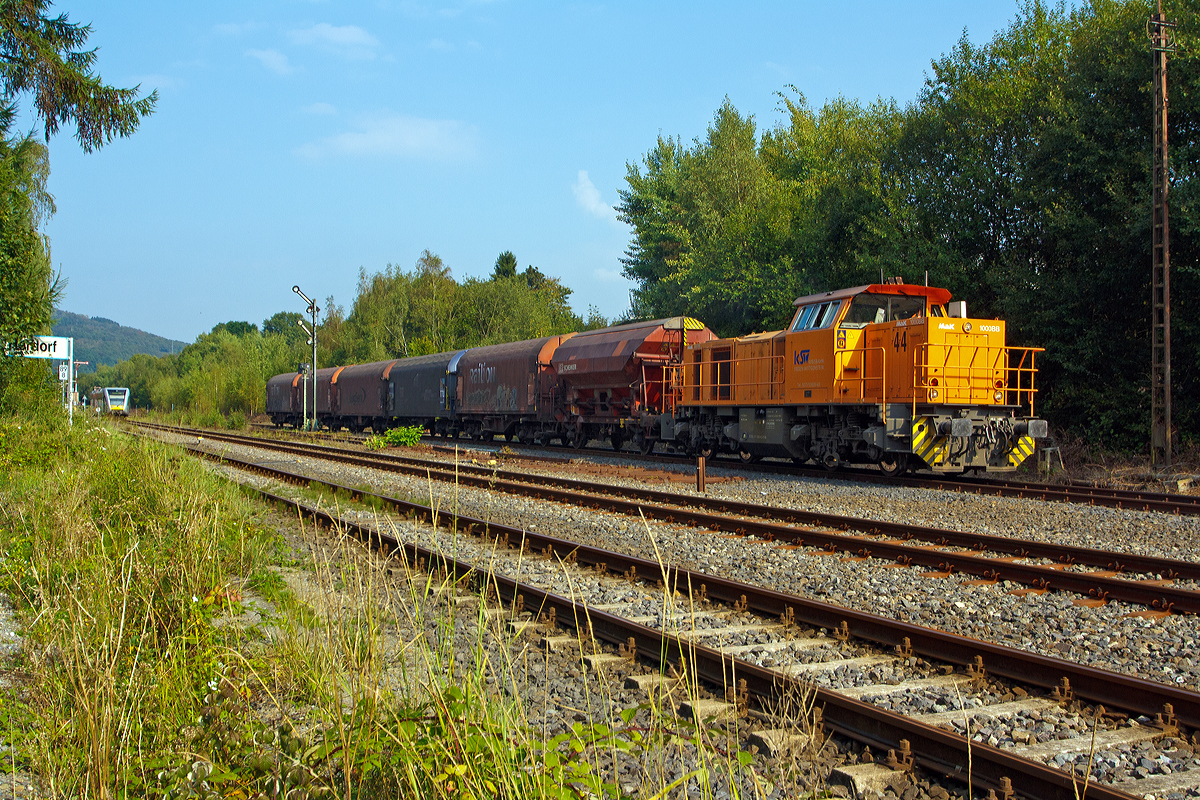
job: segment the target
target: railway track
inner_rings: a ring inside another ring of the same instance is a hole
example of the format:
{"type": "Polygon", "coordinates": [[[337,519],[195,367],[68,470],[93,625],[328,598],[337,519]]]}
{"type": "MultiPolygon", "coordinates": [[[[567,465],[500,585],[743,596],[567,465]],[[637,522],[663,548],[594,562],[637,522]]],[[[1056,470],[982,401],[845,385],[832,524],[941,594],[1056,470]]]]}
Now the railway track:
{"type": "Polygon", "coordinates": [[[235,434],[162,428],[169,431],[204,435],[211,440],[324,459],[348,465],[378,469],[659,520],[775,542],[816,547],[857,558],[885,558],[907,566],[923,566],[938,574],[965,573],[987,582],[1012,581],[1036,591],[1059,590],[1079,594],[1078,603],[1101,605],[1113,599],[1139,605],[1160,613],[1200,613],[1200,591],[1169,585],[1176,580],[1200,581],[1200,564],[1185,561],[898,523],[892,523],[609,484],[457,463],[452,465],[387,453],[361,454],[321,445],[271,441],[235,434]]]}
{"type": "MultiPolygon", "coordinates": [[[[523,576],[519,581],[494,570],[483,571],[463,557],[453,561],[437,550],[402,541],[377,526],[341,518],[260,488],[266,497],[331,525],[340,526],[412,563],[438,567],[455,578],[494,586],[507,615],[520,625],[546,623],[548,646],[555,626],[575,631],[575,639],[598,641],[621,652],[583,655],[591,664],[621,658],[654,662],[661,684],[672,672],[694,674],[727,699],[691,709],[695,716],[720,718],[756,709],[763,720],[774,720],[771,711],[787,693],[812,693],[824,727],[884,756],[875,763],[846,768],[842,777],[857,787],[884,786],[891,777],[920,768],[960,781],[969,779],[974,789],[1033,798],[1129,798],[1119,787],[1089,782],[1085,791],[1080,778],[1044,763],[1049,756],[1181,736],[1180,726],[1200,727],[1200,694],[885,618],[481,520],[459,516],[450,523],[459,530],[481,537],[485,564],[496,543],[512,549],[523,560],[539,554],[557,569],[585,570],[645,587],[658,604],[675,589],[684,596],[683,610],[699,608],[710,622],[728,615],[716,608],[719,603],[740,615],[758,614],[759,621],[700,630],[693,612],[685,629],[668,630],[668,618],[629,617],[546,588],[523,576]],[[973,741],[955,731],[954,719],[979,721],[1039,708],[1038,714],[1071,702],[1094,704],[1082,712],[1099,728],[1094,740],[1053,741],[1008,750],[973,741]],[[946,714],[902,715],[886,709],[900,695],[955,685],[971,696],[980,685],[997,679],[1032,689],[1028,698],[946,714]],[[837,656],[766,667],[745,657],[751,647],[720,644],[720,631],[736,634],[749,627],[772,631],[773,638],[802,653],[853,642],[867,643],[876,654],[845,659],[837,656]],[[814,677],[864,663],[916,657],[943,665],[958,673],[913,678],[899,685],[815,686],[814,677]],[[1143,725],[1114,724],[1122,713],[1150,719],[1143,725]]],[[[426,506],[320,480],[326,488],[429,523],[436,515],[426,506]]],[[[308,487],[315,483],[309,476],[191,448],[193,453],[280,481],[308,487]]],[[[1161,794],[1191,786],[1186,773],[1137,782],[1138,791],[1161,794]]],[[[798,736],[820,734],[775,728],[755,732],[758,741],[769,749],[798,736]]]]}
{"type": "MultiPolygon", "coordinates": [[[[745,464],[735,457],[721,456],[711,463],[729,469],[844,480],[915,488],[936,489],[960,493],[1029,499],[1194,516],[1200,514],[1200,496],[1096,486],[1079,482],[1056,484],[1028,481],[909,474],[901,477],[889,478],[873,470],[850,468],[831,473],[825,470],[775,462],[760,461],[753,464],[745,464]]],[[[350,434],[305,433],[305,437],[325,437],[333,441],[363,442],[367,437],[350,434]]],[[[663,463],[690,463],[691,459],[683,455],[661,455],[639,456],[640,459],[663,463]]],[[[520,453],[546,453],[555,451],[546,448],[512,442],[502,446],[520,453]]],[[[585,447],[574,451],[592,455],[611,456],[620,454],[606,447],[585,447]]],[[[473,446],[498,447],[498,443],[470,439],[473,446]]],[[[427,436],[426,441],[433,443],[447,441],[427,436]]],[[[272,426],[261,426],[263,430],[280,431],[272,426]]]]}

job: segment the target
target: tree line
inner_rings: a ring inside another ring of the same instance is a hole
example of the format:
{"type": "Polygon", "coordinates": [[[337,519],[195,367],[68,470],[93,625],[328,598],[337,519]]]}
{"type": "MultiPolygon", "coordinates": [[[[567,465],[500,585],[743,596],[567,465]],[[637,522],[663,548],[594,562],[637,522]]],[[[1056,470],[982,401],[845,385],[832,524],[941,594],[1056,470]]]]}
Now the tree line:
{"type": "MultiPolygon", "coordinates": [[[[508,250],[498,256],[490,278],[456,281],[448,264],[427,249],[410,271],[391,264],[373,275],[360,269],[357,294],[349,312],[328,298],[317,330],[318,366],[323,367],[422,355],[602,327],[609,323],[593,306],[585,320],[572,311],[569,300],[572,290],[531,265],[518,273],[516,257],[508,250]]],[[[177,354],[158,357],[138,355],[112,366],[102,366],[80,386],[85,392],[93,386],[129,386],[136,407],[191,413],[212,422],[217,416],[250,415],[263,411],[266,379],[312,360],[311,346],[300,324],[301,313],[280,311],[259,325],[243,321],[222,322],[177,354]]]]}
{"type": "MultiPolygon", "coordinates": [[[[726,336],[785,326],[797,295],[878,281],[880,274],[949,287],[974,316],[1006,319],[1010,344],[1041,347],[1039,411],[1063,429],[1116,448],[1144,449],[1148,440],[1150,351],[1152,62],[1145,29],[1151,4],[1140,0],[1092,0],[1076,10],[1034,1],[1023,3],[1014,21],[986,44],[975,46],[964,36],[950,53],[936,60],[918,99],[903,108],[888,99],[866,104],[840,98],[814,109],[795,88],[778,97],[784,120],[765,132],[726,100],[703,137],[689,143],[663,136],[628,172],[617,211],[634,233],[624,264],[625,275],[636,283],[633,311],[640,316],[692,313],[726,336]]],[[[1178,23],[1178,52],[1169,58],[1173,378],[1175,398],[1191,398],[1198,388],[1198,234],[1200,227],[1196,170],[1200,125],[1199,2],[1166,3],[1178,23]]],[[[1193,441],[1200,432],[1200,405],[1184,401],[1173,405],[1176,434],[1193,441]]]]}

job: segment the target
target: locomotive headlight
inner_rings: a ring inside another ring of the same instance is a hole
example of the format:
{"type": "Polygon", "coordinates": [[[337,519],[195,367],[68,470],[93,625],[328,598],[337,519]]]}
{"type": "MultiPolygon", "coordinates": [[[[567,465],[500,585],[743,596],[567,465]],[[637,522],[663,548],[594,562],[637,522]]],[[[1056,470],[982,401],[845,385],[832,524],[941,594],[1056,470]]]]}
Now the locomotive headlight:
{"type": "Polygon", "coordinates": [[[1003,391],[996,391],[994,394],[994,398],[996,402],[1001,402],[1003,399],[1003,391]]]}
{"type": "Polygon", "coordinates": [[[971,323],[967,322],[965,322],[963,326],[964,333],[965,332],[970,332],[972,328],[971,323]]]}
{"type": "Polygon", "coordinates": [[[939,393],[937,389],[931,389],[930,394],[931,399],[937,399],[939,395],[939,393]]]}

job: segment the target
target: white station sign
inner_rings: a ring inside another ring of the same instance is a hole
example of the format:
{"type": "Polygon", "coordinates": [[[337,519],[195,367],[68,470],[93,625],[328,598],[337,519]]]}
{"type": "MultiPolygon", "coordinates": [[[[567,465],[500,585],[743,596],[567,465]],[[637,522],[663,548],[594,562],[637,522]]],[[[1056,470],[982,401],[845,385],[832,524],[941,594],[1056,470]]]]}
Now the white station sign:
{"type": "Polygon", "coordinates": [[[70,359],[72,355],[70,351],[70,337],[35,336],[21,342],[14,346],[11,351],[12,355],[32,358],[53,359],[70,359]]]}

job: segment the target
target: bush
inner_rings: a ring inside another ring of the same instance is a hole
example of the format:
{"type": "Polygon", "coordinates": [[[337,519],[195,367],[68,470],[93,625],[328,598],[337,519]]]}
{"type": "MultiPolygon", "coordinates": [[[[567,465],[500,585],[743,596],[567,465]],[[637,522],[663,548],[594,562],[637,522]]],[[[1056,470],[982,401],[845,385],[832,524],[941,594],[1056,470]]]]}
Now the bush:
{"type": "Polygon", "coordinates": [[[389,429],[382,435],[374,435],[368,439],[366,445],[368,449],[377,450],[386,447],[395,447],[399,446],[410,447],[418,444],[426,431],[422,426],[416,425],[389,429]]]}
{"type": "Polygon", "coordinates": [[[225,428],[232,430],[243,430],[246,426],[246,417],[244,413],[240,411],[232,411],[227,417],[225,421],[225,428]]]}

